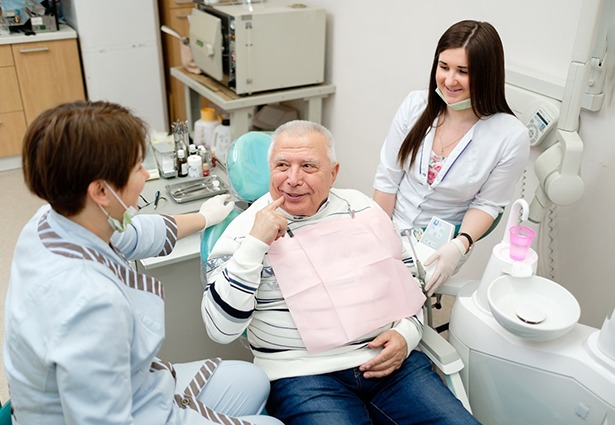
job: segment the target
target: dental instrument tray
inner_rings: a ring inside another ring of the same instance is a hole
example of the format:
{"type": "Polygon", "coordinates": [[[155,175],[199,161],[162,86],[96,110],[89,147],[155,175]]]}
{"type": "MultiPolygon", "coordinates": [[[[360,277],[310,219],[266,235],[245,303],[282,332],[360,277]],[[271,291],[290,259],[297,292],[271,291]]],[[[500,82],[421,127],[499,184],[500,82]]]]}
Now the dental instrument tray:
{"type": "Polygon", "coordinates": [[[214,196],[218,194],[229,192],[226,184],[219,179],[218,176],[213,175],[206,177],[194,179],[180,183],[165,186],[171,197],[178,203],[182,203],[214,196]]]}

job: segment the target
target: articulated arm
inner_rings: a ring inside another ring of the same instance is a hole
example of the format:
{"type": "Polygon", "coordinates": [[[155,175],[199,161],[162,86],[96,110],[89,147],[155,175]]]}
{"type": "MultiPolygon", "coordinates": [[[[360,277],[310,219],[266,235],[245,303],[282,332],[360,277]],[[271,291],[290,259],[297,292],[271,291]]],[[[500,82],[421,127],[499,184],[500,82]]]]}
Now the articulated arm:
{"type": "Polygon", "coordinates": [[[564,206],[573,204],[581,198],[584,190],[584,183],[579,174],[579,170],[583,149],[583,144],[577,132],[558,129],[558,142],[546,150],[535,161],[535,172],[539,182],[535,195],[530,206],[529,220],[536,223],[542,221],[545,211],[553,204],[564,206]]]}

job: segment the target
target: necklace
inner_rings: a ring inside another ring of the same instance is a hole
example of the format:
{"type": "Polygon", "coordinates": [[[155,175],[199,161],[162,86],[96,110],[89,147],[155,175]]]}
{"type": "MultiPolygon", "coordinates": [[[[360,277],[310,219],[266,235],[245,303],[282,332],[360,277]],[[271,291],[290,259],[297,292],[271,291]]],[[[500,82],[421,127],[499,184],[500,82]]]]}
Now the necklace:
{"type": "Polygon", "coordinates": [[[463,137],[465,133],[460,136],[447,144],[443,144],[442,138],[440,133],[439,132],[438,137],[440,144],[440,156],[444,156],[444,153],[446,149],[459,141],[463,137]]]}
{"type": "Polygon", "coordinates": [[[443,142],[442,134],[444,121],[440,122],[438,126],[437,135],[438,140],[440,145],[440,156],[444,157],[444,153],[446,149],[455,144],[459,142],[475,123],[476,123],[477,119],[463,125],[461,134],[453,139],[453,140],[447,143],[443,142]]]}

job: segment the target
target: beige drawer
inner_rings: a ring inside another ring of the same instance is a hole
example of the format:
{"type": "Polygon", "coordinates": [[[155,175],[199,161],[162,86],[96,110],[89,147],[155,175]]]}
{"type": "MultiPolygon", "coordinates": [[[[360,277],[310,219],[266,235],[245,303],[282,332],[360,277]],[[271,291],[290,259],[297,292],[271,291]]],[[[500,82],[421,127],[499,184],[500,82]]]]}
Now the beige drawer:
{"type": "Polygon", "coordinates": [[[0,67],[0,113],[14,112],[23,110],[19,87],[18,81],[15,68],[11,66],[12,67],[0,67]]]}
{"type": "Polygon", "coordinates": [[[10,45],[0,45],[0,67],[13,66],[14,64],[11,47],[10,45]]]}
{"type": "Polygon", "coordinates": [[[26,131],[26,124],[24,115],[22,111],[14,112],[0,114],[0,157],[3,157],[15,155],[20,155],[22,150],[22,143],[24,135],[26,131]]]}

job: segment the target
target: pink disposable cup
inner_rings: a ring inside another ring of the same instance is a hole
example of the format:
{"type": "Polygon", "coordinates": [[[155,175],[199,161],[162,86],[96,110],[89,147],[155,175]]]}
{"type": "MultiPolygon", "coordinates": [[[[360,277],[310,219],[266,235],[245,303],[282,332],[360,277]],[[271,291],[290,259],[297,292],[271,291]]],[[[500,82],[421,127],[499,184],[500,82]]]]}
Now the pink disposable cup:
{"type": "Polygon", "coordinates": [[[526,226],[517,225],[519,226],[512,226],[509,231],[510,247],[509,256],[515,261],[522,261],[526,259],[528,251],[536,234],[534,230],[526,226]]]}

